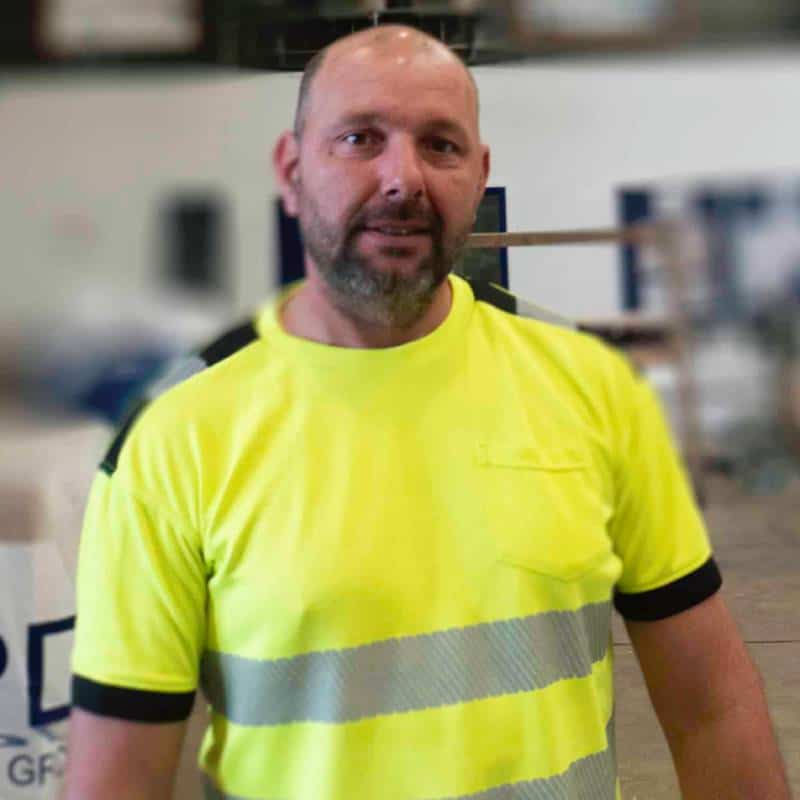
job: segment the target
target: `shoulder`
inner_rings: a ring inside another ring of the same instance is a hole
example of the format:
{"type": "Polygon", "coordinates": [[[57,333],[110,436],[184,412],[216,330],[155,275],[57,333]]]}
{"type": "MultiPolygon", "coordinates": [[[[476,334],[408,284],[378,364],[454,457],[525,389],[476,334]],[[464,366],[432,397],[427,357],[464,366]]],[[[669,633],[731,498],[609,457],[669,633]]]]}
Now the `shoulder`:
{"type": "Polygon", "coordinates": [[[471,284],[476,299],[475,312],[476,320],[499,350],[514,361],[518,368],[535,367],[538,372],[543,370],[553,376],[559,375],[570,383],[610,391],[624,390],[640,379],[624,354],[595,335],[581,330],[571,320],[522,300],[511,293],[500,290],[488,291],[471,284]]]}
{"type": "Polygon", "coordinates": [[[158,442],[161,449],[198,425],[205,418],[219,416],[239,385],[252,374],[255,365],[254,348],[260,341],[253,320],[247,320],[227,330],[203,347],[173,362],[160,377],[145,392],[132,407],[122,425],[118,430],[100,465],[103,472],[110,476],[118,470],[124,452],[131,450],[146,451],[150,442],[158,442]]]}
{"type": "Polygon", "coordinates": [[[535,409],[547,408],[560,418],[584,421],[593,430],[607,437],[616,438],[635,409],[635,405],[645,383],[622,352],[591,333],[583,332],[572,322],[535,306],[526,307],[526,302],[508,293],[501,297],[483,297],[473,289],[477,299],[473,316],[474,328],[484,346],[478,349],[487,360],[486,370],[501,371],[508,383],[517,387],[516,396],[528,399],[535,409]]]}

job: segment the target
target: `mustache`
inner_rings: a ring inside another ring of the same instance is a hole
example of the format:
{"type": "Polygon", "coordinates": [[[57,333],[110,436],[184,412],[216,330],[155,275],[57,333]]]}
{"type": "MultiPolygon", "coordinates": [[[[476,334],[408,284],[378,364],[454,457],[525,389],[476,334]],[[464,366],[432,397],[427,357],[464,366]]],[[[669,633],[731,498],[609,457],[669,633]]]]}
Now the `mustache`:
{"type": "Polygon", "coordinates": [[[407,202],[402,204],[395,204],[369,209],[358,214],[352,221],[349,227],[352,235],[377,223],[395,222],[400,223],[412,220],[416,223],[424,223],[434,235],[440,234],[443,227],[440,217],[431,209],[420,208],[419,204],[412,202],[407,202]]]}

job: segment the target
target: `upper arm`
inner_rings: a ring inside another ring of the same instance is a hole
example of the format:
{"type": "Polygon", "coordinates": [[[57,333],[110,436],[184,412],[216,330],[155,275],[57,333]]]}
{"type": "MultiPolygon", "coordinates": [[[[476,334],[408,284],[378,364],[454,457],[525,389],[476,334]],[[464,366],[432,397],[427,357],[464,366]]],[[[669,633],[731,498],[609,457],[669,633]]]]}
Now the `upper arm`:
{"type": "Polygon", "coordinates": [[[659,401],[652,388],[626,365],[617,363],[613,387],[615,400],[610,445],[614,472],[612,509],[609,531],[614,550],[621,562],[621,572],[615,587],[615,606],[626,620],[654,621],[682,613],[713,595],[721,586],[721,577],[713,558],[705,523],[695,501],[687,476],[659,401]]]}
{"type": "Polygon", "coordinates": [[[136,722],[96,715],[74,707],[70,721],[69,754],[63,800],[105,800],[112,797],[116,800],[169,800],[186,727],[185,722],[158,724],[136,722]]]}
{"type": "Polygon", "coordinates": [[[741,700],[747,688],[760,684],[759,675],[752,663],[733,619],[722,597],[717,593],[692,608],[670,617],[650,622],[625,622],[646,681],[653,705],[668,738],[679,736],[700,724],[720,717],[741,700]]]}
{"type": "Polygon", "coordinates": [[[615,605],[624,618],[660,720],[668,737],[707,716],[716,716],[735,697],[742,680],[753,681],[754,671],[733,620],[718,591],[723,581],[712,556],[707,532],[664,415],[654,391],[641,379],[632,379],[629,371],[621,384],[625,414],[618,427],[617,491],[611,533],[616,551],[622,562],[622,572],[615,591],[615,605]]]}
{"type": "MultiPolygon", "coordinates": [[[[701,569],[710,561],[711,549],[704,521],[695,501],[686,472],[658,398],[648,383],[629,371],[620,378],[617,438],[615,442],[616,473],[614,507],[610,530],[615,550],[622,562],[622,571],[617,586],[617,609],[627,618],[655,618],[676,614],[689,606],[654,609],[653,615],[639,606],[642,595],[664,587],[701,569]]],[[[701,591],[695,603],[709,596],[701,591]]],[[[687,596],[686,587],[682,586],[679,594],[687,596]]]]}
{"type": "MultiPolygon", "coordinates": [[[[190,525],[161,498],[143,497],[120,475],[99,474],[91,491],[82,533],[77,576],[77,614],[72,664],[74,673],[98,684],[157,693],[192,693],[197,687],[199,664],[205,636],[206,572],[202,550],[190,525]]],[[[121,717],[115,711],[91,706],[86,709],[121,717]]],[[[147,718],[143,721],[167,721],[147,718]]]]}
{"type": "Polygon", "coordinates": [[[152,435],[143,445],[134,435],[120,455],[97,476],[89,499],[82,533],[77,581],[77,616],[73,654],[73,708],[68,772],[69,798],[169,798],[187,717],[191,714],[205,637],[207,570],[195,519],[187,511],[189,491],[181,492],[179,464],[159,451],[152,435]]]}

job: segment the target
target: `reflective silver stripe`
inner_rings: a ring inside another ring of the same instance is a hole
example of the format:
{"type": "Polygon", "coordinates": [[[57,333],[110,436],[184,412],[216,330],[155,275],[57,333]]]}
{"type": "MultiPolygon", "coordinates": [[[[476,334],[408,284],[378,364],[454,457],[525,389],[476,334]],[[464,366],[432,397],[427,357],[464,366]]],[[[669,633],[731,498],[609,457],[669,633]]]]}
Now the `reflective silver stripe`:
{"type": "Polygon", "coordinates": [[[204,692],[214,710],[238,725],[277,725],[300,722],[344,723],[386,714],[416,711],[543,688],[559,680],[584,677],[606,653],[610,634],[610,603],[588,604],[577,611],[558,611],[422,635],[392,639],[344,650],[315,652],[290,658],[261,661],[218,652],[207,652],[203,657],[202,678],[204,692]]]}
{"type": "MultiPolygon", "coordinates": [[[[614,721],[613,715],[606,729],[608,746],[603,750],[575,761],[560,775],[503,785],[474,794],[448,798],[439,798],[439,800],[615,800],[617,775],[614,721]]],[[[205,789],[204,800],[244,800],[248,799],[221,792],[206,775],[204,785],[205,789]]]]}
{"type": "Polygon", "coordinates": [[[438,800],[615,800],[617,773],[616,762],[614,721],[613,716],[606,729],[608,746],[604,750],[576,760],[561,774],[549,777],[507,784],[486,790],[478,793],[448,798],[442,798],[438,800]]]}

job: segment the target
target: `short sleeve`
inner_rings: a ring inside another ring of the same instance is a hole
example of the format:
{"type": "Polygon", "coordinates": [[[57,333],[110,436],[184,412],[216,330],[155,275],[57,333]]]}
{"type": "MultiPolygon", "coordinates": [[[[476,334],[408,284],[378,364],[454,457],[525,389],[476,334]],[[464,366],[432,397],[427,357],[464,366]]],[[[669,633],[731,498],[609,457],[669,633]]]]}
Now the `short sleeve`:
{"type": "Polygon", "coordinates": [[[659,403],[651,387],[625,364],[622,368],[624,373],[616,392],[623,392],[622,415],[618,423],[615,507],[611,523],[611,533],[615,550],[622,561],[622,572],[616,587],[615,606],[624,617],[634,620],[656,620],[679,613],[701,602],[719,589],[721,578],[713,558],[706,528],[659,403]]]}
{"type": "Polygon", "coordinates": [[[153,497],[142,497],[118,475],[100,471],[92,487],[82,532],[77,581],[77,617],[73,658],[73,704],[97,714],[146,721],[172,721],[186,718],[191,711],[205,632],[206,572],[199,540],[186,521],[178,518],[153,497]]]}

